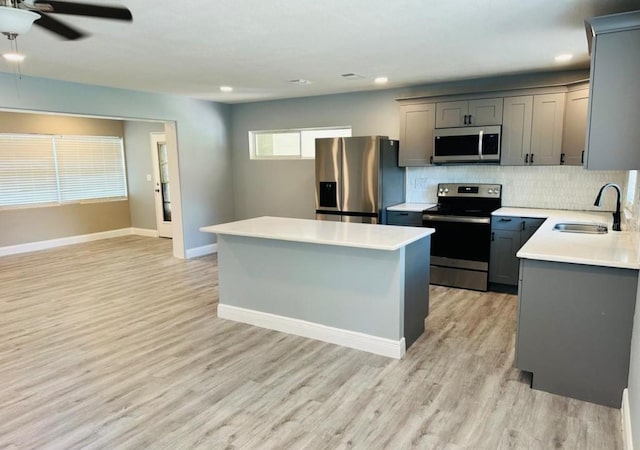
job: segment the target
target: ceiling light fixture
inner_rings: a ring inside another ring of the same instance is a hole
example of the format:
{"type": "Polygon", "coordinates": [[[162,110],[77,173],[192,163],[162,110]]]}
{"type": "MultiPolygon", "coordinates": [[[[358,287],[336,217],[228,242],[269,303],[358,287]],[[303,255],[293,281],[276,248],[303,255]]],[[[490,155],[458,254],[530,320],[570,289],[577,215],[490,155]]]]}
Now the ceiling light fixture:
{"type": "Polygon", "coordinates": [[[374,83],[377,84],[385,84],[388,82],[388,78],[386,77],[377,77],[374,79],[374,83]]]}
{"type": "Polygon", "coordinates": [[[8,37],[9,40],[14,40],[17,35],[27,32],[31,27],[34,21],[40,18],[40,15],[31,11],[15,8],[14,7],[0,6],[0,32],[8,37]]]}
{"type": "Polygon", "coordinates": [[[233,90],[233,88],[229,86],[220,86],[220,88],[219,88],[221,92],[226,92],[226,93],[234,91],[233,90]]]}
{"type": "Polygon", "coordinates": [[[6,60],[10,62],[19,62],[17,63],[24,61],[25,57],[25,56],[19,53],[11,52],[7,53],[5,53],[2,55],[5,59],[6,60]]]}
{"type": "Polygon", "coordinates": [[[562,63],[570,61],[573,57],[573,55],[571,54],[560,54],[555,57],[554,60],[559,63],[562,63]]]}

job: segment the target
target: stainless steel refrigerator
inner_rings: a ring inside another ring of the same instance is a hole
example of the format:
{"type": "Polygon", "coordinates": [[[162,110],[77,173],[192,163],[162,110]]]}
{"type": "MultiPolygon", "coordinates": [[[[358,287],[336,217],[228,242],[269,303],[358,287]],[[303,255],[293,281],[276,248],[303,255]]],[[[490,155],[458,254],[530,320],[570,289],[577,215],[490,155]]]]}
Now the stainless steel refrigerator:
{"type": "Polygon", "coordinates": [[[398,167],[398,141],[379,136],[335,138],[316,138],[315,160],[316,178],[316,219],[321,220],[386,224],[386,207],[405,201],[405,169],[398,167]]]}

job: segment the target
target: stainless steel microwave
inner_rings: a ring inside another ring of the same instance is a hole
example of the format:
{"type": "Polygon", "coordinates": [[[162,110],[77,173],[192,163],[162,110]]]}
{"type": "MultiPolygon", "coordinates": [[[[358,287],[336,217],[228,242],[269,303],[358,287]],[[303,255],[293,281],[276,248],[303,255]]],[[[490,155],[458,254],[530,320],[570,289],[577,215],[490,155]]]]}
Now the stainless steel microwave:
{"type": "Polygon", "coordinates": [[[486,126],[482,127],[467,127],[436,129],[434,132],[434,151],[433,164],[454,163],[499,163],[500,159],[500,142],[501,126],[486,126]]]}

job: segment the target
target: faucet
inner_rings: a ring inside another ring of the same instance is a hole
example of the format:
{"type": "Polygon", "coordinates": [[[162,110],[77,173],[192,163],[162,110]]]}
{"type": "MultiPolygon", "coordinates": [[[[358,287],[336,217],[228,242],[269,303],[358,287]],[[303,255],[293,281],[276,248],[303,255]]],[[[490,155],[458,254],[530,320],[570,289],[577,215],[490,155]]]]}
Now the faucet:
{"type": "Polygon", "coordinates": [[[613,183],[608,183],[601,187],[593,206],[602,206],[602,195],[606,188],[611,187],[615,188],[617,195],[616,210],[613,214],[613,222],[612,231],[621,231],[621,214],[620,210],[621,200],[621,189],[617,184],[613,183]]]}

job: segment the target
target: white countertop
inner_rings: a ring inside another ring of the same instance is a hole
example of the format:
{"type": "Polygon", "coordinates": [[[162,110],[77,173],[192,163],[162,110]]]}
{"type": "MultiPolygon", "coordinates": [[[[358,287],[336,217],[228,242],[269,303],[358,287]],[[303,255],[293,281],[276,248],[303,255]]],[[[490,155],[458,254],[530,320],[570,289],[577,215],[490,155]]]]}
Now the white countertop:
{"type": "Polygon", "coordinates": [[[435,230],[431,228],[364,224],[275,217],[261,217],[199,228],[200,231],[220,234],[309,243],[391,251],[397,250],[415,241],[432,234],[435,230]]]}
{"type": "Polygon", "coordinates": [[[418,203],[403,203],[397,205],[391,206],[387,208],[387,211],[393,211],[414,212],[421,212],[426,209],[436,206],[436,204],[418,203]]]}
{"type": "Polygon", "coordinates": [[[507,216],[541,218],[547,219],[542,225],[516,254],[520,258],[601,266],[632,269],[640,269],[640,254],[638,244],[638,233],[629,231],[616,232],[611,230],[612,222],[612,212],[580,211],[556,210],[525,208],[500,208],[492,213],[497,216],[507,216]],[[553,230],[554,224],[563,222],[590,223],[602,223],[607,225],[609,232],[603,235],[561,232],[553,230]]]}

